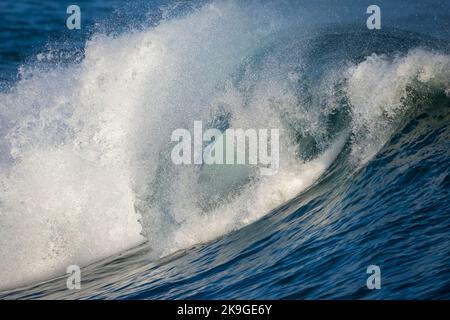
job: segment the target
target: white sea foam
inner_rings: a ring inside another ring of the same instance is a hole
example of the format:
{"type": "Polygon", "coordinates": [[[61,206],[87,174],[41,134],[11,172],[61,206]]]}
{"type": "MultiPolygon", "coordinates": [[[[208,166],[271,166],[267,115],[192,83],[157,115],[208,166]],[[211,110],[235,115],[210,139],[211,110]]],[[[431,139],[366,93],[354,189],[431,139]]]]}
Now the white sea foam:
{"type": "Polygon", "coordinates": [[[384,55],[372,55],[357,65],[350,67],[347,71],[348,84],[347,95],[352,106],[352,124],[355,140],[352,149],[353,158],[359,162],[366,162],[376,154],[392,133],[394,127],[392,123],[398,115],[407,112],[409,107],[403,103],[408,94],[407,88],[413,81],[430,84],[445,91],[450,87],[450,56],[421,49],[415,49],[404,55],[399,55],[395,57],[388,57],[384,55]]]}

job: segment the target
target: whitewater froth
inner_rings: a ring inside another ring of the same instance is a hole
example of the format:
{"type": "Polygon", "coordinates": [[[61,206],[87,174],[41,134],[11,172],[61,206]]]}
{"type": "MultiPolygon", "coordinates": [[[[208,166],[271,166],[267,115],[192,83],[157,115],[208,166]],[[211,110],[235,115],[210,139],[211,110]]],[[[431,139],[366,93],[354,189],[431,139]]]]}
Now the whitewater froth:
{"type": "Polygon", "coordinates": [[[208,5],[186,17],[161,22],[158,27],[116,36],[95,35],[85,46],[85,57],[80,63],[66,67],[56,65],[42,70],[33,66],[23,69],[22,79],[8,92],[1,94],[2,138],[2,161],[0,206],[1,214],[1,268],[0,288],[9,288],[64,273],[68,264],[84,265],[137,245],[148,239],[159,255],[166,239],[142,235],[142,224],[152,226],[143,234],[164,233],[164,224],[152,225],[165,217],[163,212],[153,212],[155,207],[139,207],[138,203],[149,195],[149,186],[159,167],[158,153],[170,140],[170,130],[182,126],[187,116],[193,118],[206,107],[218,84],[224,81],[239,60],[256,42],[255,33],[239,35],[240,30],[254,30],[257,35],[260,22],[248,19],[234,4],[208,5]]]}

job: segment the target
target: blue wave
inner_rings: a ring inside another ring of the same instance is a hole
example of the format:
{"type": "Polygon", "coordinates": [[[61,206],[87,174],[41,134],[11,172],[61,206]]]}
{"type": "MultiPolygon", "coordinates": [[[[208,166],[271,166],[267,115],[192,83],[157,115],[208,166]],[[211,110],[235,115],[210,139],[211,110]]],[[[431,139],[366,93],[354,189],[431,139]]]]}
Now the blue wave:
{"type": "Polygon", "coordinates": [[[38,59],[22,66],[18,79],[10,82],[0,94],[0,187],[0,238],[8,244],[0,248],[0,298],[119,299],[450,299],[450,196],[450,49],[445,32],[438,36],[392,25],[373,32],[354,22],[312,23],[294,21],[281,13],[293,9],[256,1],[246,5],[232,1],[216,1],[180,8],[162,8],[155,24],[113,34],[93,31],[74,61],[57,50],[41,52],[38,59]],[[279,127],[283,128],[280,174],[268,179],[249,171],[237,172],[224,169],[211,174],[201,168],[175,168],[169,160],[170,150],[169,140],[172,129],[190,125],[197,118],[217,129],[252,126],[279,127]],[[67,290],[64,272],[66,264],[82,264],[82,290],[67,290]],[[382,290],[367,290],[368,265],[381,266],[382,290]]]}

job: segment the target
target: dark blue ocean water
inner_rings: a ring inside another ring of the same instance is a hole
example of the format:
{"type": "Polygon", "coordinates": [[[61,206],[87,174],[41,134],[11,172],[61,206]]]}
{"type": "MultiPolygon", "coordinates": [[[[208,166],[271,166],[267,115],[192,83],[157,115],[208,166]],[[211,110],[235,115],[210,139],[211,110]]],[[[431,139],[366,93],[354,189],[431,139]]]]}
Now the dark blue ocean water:
{"type": "MultiPolygon", "coordinates": [[[[60,269],[47,281],[38,277],[39,284],[28,283],[6,288],[0,294],[0,298],[87,299],[450,299],[450,64],[446,64],[450,56],[450,1],[377,1],[382,10],[382,30],[370,31],[365,26],[367,1],[309,1],[278,5],[266,0],[245,4],[256,17],[263,8],[276,8],[281,27],[257,43],[239,63],[230,80],[251,101],[256,95],[253,91],[263,77],[278,79],[279,74],[268,67],[269,63],[300,69],[296,85],[295,107],[282,116],[298,145],[298,161],[313,161],[329,148],[334,138],[344,135],[344,143],[330,165],[308,188],[248,223],[240,223],[207,241],[176,247],[180,238],[171,237],[189,218],[178,219],[175,228],[168,221],[141,217],[151,223],[161,222],[161,227],[152,225],[146,243],[104,259],[104,255],[82,268],[82,286],[80,290],[67,290],[65,274],[60,269]],[[381,270],[381,290],[369,290],[366,285],[368,265],[378,265],[381,270]],[[155,257],[158,240],[178,249],[155,257]],[[296,110],[309,121],[321,124],[302,131],[296,110]],[[348,66],[367,76],[352,81],[342,68],[348,66]],[[370,116],[377,108],[383,109],[377,117],[370,116]],[[291,22],[298,14],[301,26],[291,22]],[[397,99],[401,107],[390,107],[397,99]],[[373,148],[374,152],[366,157],[366,151],[373,148]],[[318,116],[314,110],[323,107],[318,116]],[[357,161],[359,154],[365,161],[357,161]]],[[[24,161],[25,157],[14,158],[11,145],[18,142],[10,137],[24,135],[23,142],[37,137],[17,128],[28,111],[40,108],[34,82],[24,88],[19,85],[25,77],[19,70],[25,66],[46,71],[83,64],[87,50],[86,41],[99,34],[111,38],[158,31],[153,43],[166,36],[181,47],[199,46],[194,37],[178,39],[172,34],[177,25],[164,29],[164,21],[188,20],[185,26],[207,44],[209,31],[213,34],[222,27],[219,21],[197,31],[195,13],[208,3],[193,2],[170,8],[169,15],[159,8],[168,3],[161,1],[76,1],[82,11],[82,29],[71,31],[65,28],[67,1],[7,1],[0,2],[0,77],[2,93],[0,104],[1,147],[5,150],[2,180],[1,213],[11,215],[22,194],[10,201],[11,194],[25,189],[10,187],[12,182],[6,178],[12,163],[24,161]],[[60,55],[46,64],[37,60],[37,54],[55,51],[60,55]],[[10,116],[17,102],[33,105],[31,109],[17,109],[18,116],[10,116]]],[[[111,48],[117,66],[126,66],[131,58],[113,41],[111,48]]],[[[20,223],[11,218],[0,218],[2,232],[23,224],[28,215],[19,215],[20,223]]],[[[105,244],[93,242],[89,247],[78,246],[71,259],[81,255],[80,262],[86,260],[83,251],[89,252],[105,244]]],[[[48,261],[60,261],[56,248],[45,259],[31,262],[38,268],[46,268],[48,261]]],[[[234,19],[239,13],[222,7],[222,2],[215,2],[225,19],[234,19]]],[[[64,239],[67,229],[59,219],[51,230],[64,239]]],[[[175,194],[177,180],[159,183],[169,194],[175,194]]],[[[230,51],[230,61],[240,54],[231,40],[222,47],[230,51]]],[[[64,84],[54,92],[47,90],[47,96],[70,95],[64,84]]],[[[168,95],[180,79],[170,78],[166,85],[168,95]]],[[[5,248],[14,244],[11,238],[4,239],[0,230],[1,247],[5,248]]],[[[34,229],[20,228],[18,232],[26,233],[32,244],[34,229]]],[[[16,257],[9,262],[20,267],[29,260],[16,257]]],[[[38,195],[23,194],[25,201],[41,201],[38,195]]],[[[208,68],[207,58],[204,65],[189,65],[180,72],[194,68],[208,68]]],[[[256,37],[259,29],[255,27],[241,32],[256,37]]],[[[199,82],[192,84],[202,96],[206,90],[199,82]]],[[[168,120],[178,111],[170,111],[160,118],[168,120]]],[[[267,189],[267,197],[271,197],[279,190],[267,189]]],[[[8,260],[6,249],[1,251],[3,262],[8,260]]],[[[182,58],[174,54],[173,64],[177,65],[182,58]]],[[[161,170],[155,174],[170,175],[170,170],[161,170]]],[[[189,61],[203,54],[200,48],[189,61]]],[[[191,210],[182,203],[178,210],[191,210]]],[[[97,91],[89,91],[94,102],[97,91]]],[[[155,200],[160,207],[169,203],[155,200]]],[[[287,178],[282,184],[288,186],[292,183],[287,178]]],[[[69,119],[77,112],[71,109],[69,119]]],[[[44,132],[46,137],[56,132],[44,132]]]]}

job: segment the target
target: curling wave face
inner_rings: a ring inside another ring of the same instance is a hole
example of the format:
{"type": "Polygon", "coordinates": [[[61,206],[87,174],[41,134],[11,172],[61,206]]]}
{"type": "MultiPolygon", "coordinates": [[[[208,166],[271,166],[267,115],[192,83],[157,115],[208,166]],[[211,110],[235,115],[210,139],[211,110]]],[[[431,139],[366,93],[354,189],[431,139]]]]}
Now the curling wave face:
{"type": "Polygon", "coordinates": [[[438,45],[414,35],[392,30],[392,37],[370,33],[364,30],[343,29],[333,33],[328,29],[303,30],[298,22],[285,21],[271,6],[244,6],[235,2],[217,2],[199,7],[182,16],[163,20],[156,26],[115,36],[96,34],[86,43],[83,60],[70,66],[44,63],[21,68],[21,80],[6,92],[0,93],[0,258],[0,288],[5,289],[39,281],[64,273],[68,265],[86,265],[147,242],[153,260],[216,238],[249,224],[292,199],[318,181],[338,157],[354,172],[367,164],[404,123],[420,111],[422,98],[439,95],[447,100],[450,88],[450,56],[438,45]],[[225,168],[208,173],[200,166],[175,166],[170,158],[172,131],[179,128],[191,128],[194,121],[200,121],[212,128],[276,128],[281,130],[280,169],[275,176],[262,176],[256,171],[225,168]]]}

